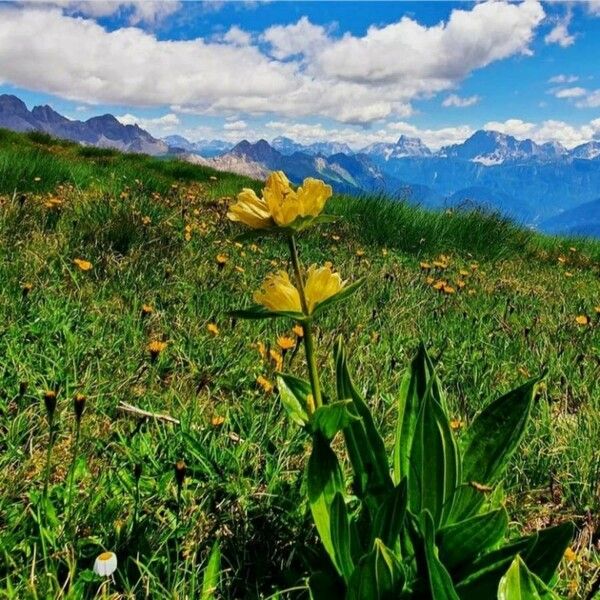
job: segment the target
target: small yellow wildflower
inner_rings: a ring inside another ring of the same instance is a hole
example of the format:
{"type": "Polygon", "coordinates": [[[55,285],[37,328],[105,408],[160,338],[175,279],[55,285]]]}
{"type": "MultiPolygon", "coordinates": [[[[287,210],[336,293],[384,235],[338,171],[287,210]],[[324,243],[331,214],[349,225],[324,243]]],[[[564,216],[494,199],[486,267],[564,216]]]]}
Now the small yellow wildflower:
{"type": "Polygon", "coordinates": [[[564,558],[569,562],[574,562],[577,558],[577,553],[570,547],[569,547],[565,550],[564,554],[564,558]]]}
{"type": "Polygon", "coordinates": [[[277,343],[280,348],[284,351],[294,348],[296,344],[295,340],[289,337],[285,336],[279,336],[277,339],[277,343]]]}
{"type": "Polygon", "coordinates": [[[456,293],[456,289],[453,287],[449,285],[445,285],[442,291],[446,294],[450,295],[456,293]]]}
{"type": "Polygon", "coordinates": [[[304,330],[301,324],[296,324],[293,328],[292,330],[295,335],[301,339],[304,335],[304,330]]]}
{"type": "Polygon", "coordinates": [[[257,385],[262,388],[264,392],[268,393],[272,391],[273,389],[273,384],[267,379],[264,376],[260,375],[256,380],[257,385]]]}
{"type": "Polygon", "coordinates": [[[223,268],[228,261],[228,256],[224,254],[217,254],[216,259],[217,264],[219,268],[223,268]]]}
{"type": "Polygon", "coordinates": [[[92,263],[86,260],[77,258],[73,260],[73,262],[80,270],[84,271],[88,271],[92,269],[93,267],[92,263]]]}
{"type": "Polygon", "coordinates": [[[357,249],[355,255],[360,258],[364,256],[365,255],[365,251],[362,249],[357,249]]]}
{"type": "Polygon", "coordinates": [[[153,307],[147,304],[143,304],[141,308],[141,313],[143,317],[144,317],[148,316],[154,312],[154,311],[153,307]]]}
{"type": "Polygon", "coordinates": [[[452,419],[450,422],[450,426],[454,431],[461,429],[463,426],[463,422],[459,419],[452,419]]]}
{"type": "Polygon", "coordinates": [[[430,270],[432,266],[430,263],[426,262],[420,262],[420,269],[425,271],[430,270]]]}
{"type": "Polygon", "coordinates": [[[219,330],[216,324],[212,322],[207,325],[207,330],[213,337],[217,337],[219,334],[219,330]]]}
{"type": "Polygon", "coordinates": [[[269,356],[273,364],[274,369],[277,371],[281,371],[283,368],[283,358],[281,354],[277,351],[272,349],[270,350],[269,351],[269,356]]]}
{"type": "Polygon", "coordinates": [[[236,271],[240,273],[244,273],[245,271],[246,270],[242,267],[238,265],[237,265],[234,267],[236,271]]]}
{"type": "Polygon", "coordinates": [[[596,314],[600,314],[600,305],[596,306],[595,305],[594,311],[595,309],[596,314]]]}
{"type": "Polygon", "coordinates": [[[158,340],[153,340],[147,345],[147,349],[149,353],[152,360],[156,360],[156,359],[160,354],[162,352],[166,349],[168,343],[158,340]]]}
{"type": "Polygon", "coordinates": [[[575,320],[578,325],[585,326],[589,324],[589,318],[587,315],[581,314],[576,317],[575,320]]]}
{"type": "Polygon", "coordinates": [[[211,425],[214,427],[218,427],[222,425],[225,421],[225,417],[217,415],[211,418],[211,425]]]}

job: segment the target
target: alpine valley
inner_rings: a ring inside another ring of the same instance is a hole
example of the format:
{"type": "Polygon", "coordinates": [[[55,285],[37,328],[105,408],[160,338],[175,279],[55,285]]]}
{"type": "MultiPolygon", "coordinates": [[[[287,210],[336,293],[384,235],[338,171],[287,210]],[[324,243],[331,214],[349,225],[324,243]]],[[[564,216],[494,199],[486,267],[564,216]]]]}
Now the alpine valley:
{"type": "Polygon", "coordinates": [[[0,98],[0,127],[20,131],[40,131],[84,144],[163,156],[177,155],[187,161],[262,179],[271,170],[283,170],[295,184],[310,176],[318,177],[331,184],[336,192],[356,195],[379,194],[437,209],[460,209],[478,206],[501,213],[525,225],[555,234],[600,237],[600,140],[592,140],[575,148],[567,149],[555,142],[540,144],[528,139],[522,140],[495,131],[479,130],[463,142],[433,151],[418,139],[402,136],[394,143],[376,143],[354,151],[347,144],[333,141],[302,144],[287,137],[278,137],[269,142],[263,139],[252,143],[244,139],[236,144],[220,140],[191,141],[177,134],[159,140],[137,125],[125,125],[109,114],[82,121],[68,119],[47,106],[36,106],[30,111],[20,98],[4,94],[0,98]]]}

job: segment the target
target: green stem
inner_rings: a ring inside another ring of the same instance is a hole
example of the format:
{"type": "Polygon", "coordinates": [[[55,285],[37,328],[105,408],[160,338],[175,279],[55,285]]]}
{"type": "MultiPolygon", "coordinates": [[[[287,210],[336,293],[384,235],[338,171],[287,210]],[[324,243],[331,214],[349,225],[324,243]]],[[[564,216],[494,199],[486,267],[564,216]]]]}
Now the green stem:
{"type": "Polygon", "coordinates": [[[68,497],[67,516],[66,521],[68,524],[71,515],[72,503],[72,499],[74,478],[75,468],[78,455],[78,451],[80,435],[80,424],[76,423],[76,429],[75,438],[73,446],[73,454],[69,477],[68,497]]]}
{"type": "MultiPolygon", "coordinates": [[[[306,355],[311,386],[316,409],[323,405],[320,383],[317,366],[311,322],[310,318],[302,322],[303,336],[306,355]]],[[[294,236],[289,236],[288,241],[294,274],[296,279],[296,284],[299,292],[302,310],[305,315],[309,316],[308,305],[306,298],[302,273],[298,256],[297,248],[294,236]]]]}
{"type": "Polygon", "coordinates": [[[44,483],[43,494],[44,501],[47,497],[49,483],[50,471],[51,455],[53,446],[54,438],[53,419],[49,419],[49,439],[47,449],[44,483]]]}

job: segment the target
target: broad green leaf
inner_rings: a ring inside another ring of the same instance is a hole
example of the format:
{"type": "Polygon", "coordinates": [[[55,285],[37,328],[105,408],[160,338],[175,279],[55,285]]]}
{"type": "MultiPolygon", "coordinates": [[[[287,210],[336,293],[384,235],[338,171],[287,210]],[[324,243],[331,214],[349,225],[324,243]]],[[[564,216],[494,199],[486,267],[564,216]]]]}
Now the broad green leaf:
{"type": "Polygon", "coordinates": [[[496,482],[502,474],[523,436],[529,417],[534,395],[535,387],[540,379],[536,378],[513,390],[490,404],[478,415],[462,437],[461,444],[463,451],[463,477],[466,482],[473,481],[482,484],[488,484],[496,482]]]}
{"type": "Polygon", "coordinates": [[[457,447],[446,416],[431,392],[433,379],[430,379],[420,409],[414,434],[410,457],[410,471],[408,477],[408,489],[409,505],[412,512],[418,514],[425,510],[429,511],[437,528],[445,523],[452,510],[455,492],[460,481],[460,459],[457,447]]]}
{"type": "Polygon", "coordinates": [[[388,548],[395,549],[399,544],[399,535],[405,519],[408,501],[407,482],[406,477],[392,491],[388,493],[378,510],[375,516],[372,528],[372,544],[378,537],[388,548]]]}
{"type": "Polygon", "coordinates": [[[498,588],[498,592],[497,596],[498,600],[558,600],[558,598],[535,574],[530,571],[525,563],[520,556],[517,556],[506,573],[501,579],[498,588]]]}
{"type": "Polygon", "coordinates": [[[215,541],[211,550],[207,566],[204,571],[201,595],[201,600],[211,600],[215,598],[219,583],[220,573],[221,555],[218,541],[215,541]]]}
{"type": "Polygon", "coordinates": [[[383,441],[376,427],[369,409],[365,402],[355,388],[349,374],[344,346],[340,337],[334,349],[334,355],[336,366],[336,375],[337,393],[340,400],[352,399],[357,414],[362,420],[351,423],[344,430],[344,434],[349,457],[355,474],[355,487],[360,497],[380,495],[393,488],[386,451],[383,441]]]}
{"type": "Polygon", "coordinates": [[[279,392],[282,403],[292,421],[303,427],[308,423],[309,419],[306,401],[307,396],[312,393],[311,387],[309,383],[299,378],[285,374],[280,374],[277,378],[279,392]]]}
{"type": "Polygon", "coordinates": [[[449,573],[439,559],[435,542],[435,525],[431,515],[426,509],[420,516],[420,521],[413,517],[410,522],[417,565],[417,570],[422,588],[417,591],[417,597],[430,598],[434,600],[458,600],[458,596],[449,573]]]}
{"type": "Polygon", "coordinates": [[[497,510],[476,516],[460,522],[444,527],[437,533],[436,538],[440,560],[450,572],[464,564],[470,564],[476,557],[502,540],[508,526],[508,516],[505,509],[501,508],[497,510]]]}
{"type": "Polygon", "coordinates": [[[433,395],[445,412],[445,402],[439,381],[435,374],[432,362],[428,355],[424,344],[420,344],[418,352],[411,362],[410,366],[404,375],[400,387],[398,401],[398,416],[393,458],[394,468],[394,483],[398,483],[401,479],[409,474],[409,458],[416,425],[426,389],[430,386],[433,395]],[[433,379],[431,387],[428,383],[433,379]]]}
{"type": "Polygon", "coordinates": [[[337,457],[326,439],[318,432],[313,435],[313,448],[308,462],[306,475],[308,500],[313,518],[322,543],[337,570],[341,573],[336,560],[336,555],[331,536],[331,505],[336,494],[344,491],[342,474],[337,457]]]}
{"type": "Polygon", "coordinates": [[[261,305],[252,305],[246,308],[234,310],[229,312],[230,316],[237,318],[252,320],[261,319],[281,317],[287,317],[298,321],[302,321],[305,319],[305,315],[301,312],[281,311],[271,311],[261,305]]]}
{"type": "Polygon", "coordinates": [[[352,575],[348,587],[346,600],[394,600],[400,596],[405,580],[405,575],[401,564],[398,559],[390,549],[385,546],[381,540],[375,539],[373,550],[363,557],[352,575]]]}
{"type": "Polygon", "coordinates": [[[518,553],[522,554],[533,547],[537,538],[537,533],[527,538],[524,538],[495,550],[486,553],[465,567],[459,572],[455,574],[455,580],[460,581],[455,585],[461,599],[470,600],[475,597],[490,598],[495,597],[500,580],[518,553]]]}
{"type": "Polygon", "coordinates": [[[316,316],[333,305],[347,298],[353,294],[365,283],[365,279],[363,278],[351,284],[346,286],[338,293],[317,304],[313,311],[312,316],[316,316]]]}
{"type": "Polygon", "coordinates": [[[340,573],[346,582],[348,581],[354,569],[354,565],[352,560],[350,546],[350,533],[349,520],[345,502],[342,494],[338,492],[334,497],[331,508],[331,538],[336,557],[336,562],[339,567],[340,573]]]}
{"type": "Polygon", "coordinates": [[[315,411],[311,425],[315,431],[320,431],[326,438],[330,440],[340,431],[344,429],[354,422],[360,420],[355,411],[353,402],[350,400],[341,400],[324,405],[315,411]]]}
{"type": "Polygon", "coordinates": [[[545,583],[549,583],[552,579],[556,570],[558,567],[566,549],[572,540],[574,533],[574,525],[570,522],[566,522],[559,525],[540,530],[536,534],[534,543],[527,552],[521,554],[528,568],[545,583]]]}

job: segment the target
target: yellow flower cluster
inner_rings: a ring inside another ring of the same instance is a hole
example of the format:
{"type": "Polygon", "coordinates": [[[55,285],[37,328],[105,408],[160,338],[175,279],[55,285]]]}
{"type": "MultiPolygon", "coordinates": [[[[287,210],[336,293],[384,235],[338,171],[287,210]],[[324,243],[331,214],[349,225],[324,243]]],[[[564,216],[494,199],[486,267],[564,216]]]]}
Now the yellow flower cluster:
{"type": "MultiPolygon", "coordinates": [[[[279,271],[266,277],[260,289],[254,293],[254,300],[271,311],[304,313],[300,293],[296,286],[292,283],[287,272],[279,271]]],[[[313,265],[308,269],[305,285],[306,315],[312,314],[318,305],[341,291],[345,284],[338,273],[333,272],[331,263],[327,263],[321,267],[313,265]]]]}
{"type": "Polygon", "coordinates": [[[315,217],[320,214],[332,193],[332,187],[319,180],[312,178],[306,178],[301,186],[294,190],[285,174],[281,171],[275,171],[269,176],[260,198],[252,189],[246,188],[239,194],[237,202],[231,206],[227,215],[230,220],[240,222],[254,229],[264,229],[276,226],[285,227],[293,223],[297,218],[310,216],[315,217]]]}

